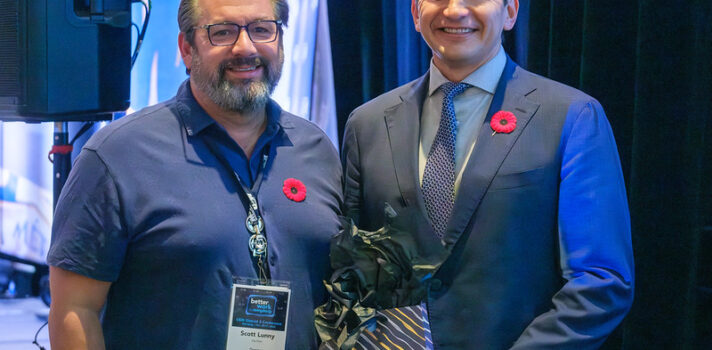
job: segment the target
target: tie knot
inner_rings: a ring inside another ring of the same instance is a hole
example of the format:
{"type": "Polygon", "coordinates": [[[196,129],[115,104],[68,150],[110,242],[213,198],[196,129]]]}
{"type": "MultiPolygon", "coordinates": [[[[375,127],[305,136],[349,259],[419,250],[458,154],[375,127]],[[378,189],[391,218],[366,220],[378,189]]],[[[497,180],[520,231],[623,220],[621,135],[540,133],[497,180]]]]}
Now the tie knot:
{"type": "Polygon", "coordinates": [[[457,95],[461,93],[472,85],[465,83],[461,83],[447,82],[440,86],[444,93],[446,98],[451,100],[457,95]]]}

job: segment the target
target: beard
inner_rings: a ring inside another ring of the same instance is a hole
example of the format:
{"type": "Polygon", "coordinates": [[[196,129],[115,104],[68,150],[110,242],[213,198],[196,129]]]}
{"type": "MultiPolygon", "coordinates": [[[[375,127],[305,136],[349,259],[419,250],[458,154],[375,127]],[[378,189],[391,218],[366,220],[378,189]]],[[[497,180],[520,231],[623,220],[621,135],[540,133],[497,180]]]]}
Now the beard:
{"type": "Polygon", "coordinates": [[[233,58],[221,62],[216,71],[204,66],[200,54],[194,55],[191,70],[192,81],[196,83],[197,87],[204,93],[218,106],[223,110],[245,114],[250,114],[263,110],[280,78],[284,59],[283,50],[280,44],[279,51],[279,58],[277,62],[271,61],[263,56],[233,58]],[[228,80],[224,74],[230,67],[242,65],[263,66],[263,75],[259,80],[245,79],[235,82],[228,80]]]}

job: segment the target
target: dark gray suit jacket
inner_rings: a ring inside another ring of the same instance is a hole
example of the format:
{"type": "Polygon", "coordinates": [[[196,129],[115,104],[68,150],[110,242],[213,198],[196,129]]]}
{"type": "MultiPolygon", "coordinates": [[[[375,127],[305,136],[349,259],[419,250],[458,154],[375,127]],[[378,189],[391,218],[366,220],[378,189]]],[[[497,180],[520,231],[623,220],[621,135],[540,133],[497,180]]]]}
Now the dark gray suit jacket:
{"type": "Polygon", "coordinates": [[[633,292],[633,262],[627,201],[616,145],[602,107],[596,100],[577,90],[525,71],[508,59],[487,116],[463,175],[450,222],[442,242],[436,238],[428,222],[418,178],[419,111],[427,92],[428,75],[382,95],[356,109],[347,122],[343,146],[346,211],[362,229],[375,230],[384,223],[383,207],[386,201],[397,211],[410,207],[420,208],[423,221],[413,224],[413,234],[429,236],[432,244],[443,244],[453,252],[430,283],[427,302],[433,339],[436,349],[504,349],[508,348],[573,349],[598,348],[631,307],[633,292]],[[517,128],[511,133],[493,135],[489,123],[492,115],[499,110],[512,111],[517,117],[517,128]]]}

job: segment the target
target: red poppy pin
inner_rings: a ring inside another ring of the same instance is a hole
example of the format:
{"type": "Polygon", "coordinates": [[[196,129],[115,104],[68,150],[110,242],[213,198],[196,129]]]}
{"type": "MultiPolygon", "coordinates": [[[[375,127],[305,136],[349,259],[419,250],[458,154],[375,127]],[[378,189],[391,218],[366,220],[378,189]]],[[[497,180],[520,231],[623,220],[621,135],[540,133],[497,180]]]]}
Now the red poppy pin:
{"type": "Polygon", "coordinates": [[[306,186],[299,180],[293,178],[289,178],[284,181],[283,186],[283,192],[287,198],[296,202],[302,202],[306,197],[306,186]]]}
{"type": "Polygon", "coordinates": [[[497,133],[511,133],[516,127],[516,116],[512,112],[506,111],[498,111],[492,116],[490,124],[491,127],[494,131],[492,135],[494,136],[497,133]]]}

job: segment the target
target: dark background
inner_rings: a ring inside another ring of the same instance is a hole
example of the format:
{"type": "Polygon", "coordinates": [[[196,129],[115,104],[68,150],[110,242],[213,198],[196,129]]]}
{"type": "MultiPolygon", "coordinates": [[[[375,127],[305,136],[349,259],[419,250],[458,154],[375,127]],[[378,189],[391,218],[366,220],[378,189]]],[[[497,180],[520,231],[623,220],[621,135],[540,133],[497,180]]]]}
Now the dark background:
{"type": "MultiPolygon", "coordinates": [[[[605,108],[617,141],[629,198],[636,269],[635,302],[625,321],[604,345],[605,349],[712,349],[712,149],[712,68],[712,1],[620,0],[521,0],[517,26],[505,35],[505,49],[515,62],[529,70],[578,88],[598,99],[605,108]]],[[[376,96],[422,75],[428,69],[430,51],[413,27],[409,0],[370,0],[348,1],[330,0],[328,4],[340,135],[350,110],[376,96]]]]}

